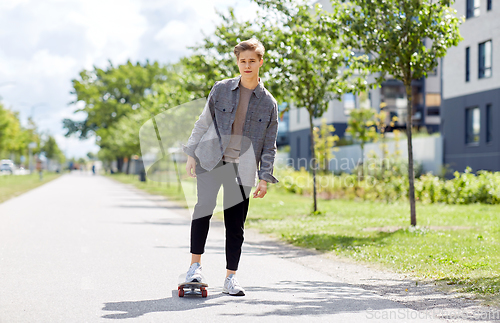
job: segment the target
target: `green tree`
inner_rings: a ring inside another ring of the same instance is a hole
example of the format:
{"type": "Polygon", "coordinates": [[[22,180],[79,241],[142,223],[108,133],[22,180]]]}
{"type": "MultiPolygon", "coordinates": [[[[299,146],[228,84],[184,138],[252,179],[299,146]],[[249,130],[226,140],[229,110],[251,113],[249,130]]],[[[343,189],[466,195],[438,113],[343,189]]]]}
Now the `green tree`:
{"type": "MultiPolygon", "coordinates": [[[[102,129],[98,131],[99,135],[95,143],[102,148],[106,148],[108,152],[112,153],[116,156],[123,157],[127,157],[128,162],[127,163],[125,172],[128,174],[130,170],[131,156],[140,154],[139,129],[151,116],[146,110],[142,109],[142,110],[132,114],[130,114],[120,119],[113,127],[106,129],[102,129]]],[[[118,163],[118,169],[121,170],[123,164],[118,163]]]]}
{"type": "Polygon", "coordinates": [[[377,130],[375,126],[375,115],[376,113],[374,109],[361,108],[351,110],[350,115],[348,121],[348,126],[346,129],[346,133],[350,134],[353,139],[360,144],[361,150],[361,175],[364,176],[364,148],[365,144],[369,142],[376,141],[378,137],[377,130]]]}
{"type": "MultiPolygon", "coordinates": [[[[125,64],[116,66],[110,65],[105,69],[96,68],[82,71],[79,78],[73,80],[74,93],[77,97],[74,103],[83,102],[84,106],[76,110],[75,113],[86,113],[86,119],[82,121],[74,121],[70,119],[63,120],[63,124],[67,131],[66,136],[79,135],[80,139],[84,139],[92,135],[96,135],[96,142],[101,148],[105,148],[107,158],[111,152],[117,161],[119,170],[121,170],[124,158],[131,160],[131,156],[140,154],[138,139],[138,132],[140,127],[154,112],[152,108],[165,109],[165,106],[157,107],[145,106],[146,98],[154,93],[160,84],[171,84],[176,82],[177,74],[172,65],[162,66],[156,62],[152,63],[148,61],[144,64],[139,63],[133,64],[129,61],[125,64]]],[[[126,168],[128,173],[130,161],[126,168]]]]}
{"type": "Polygon", "coordinates": [[[407,101],[407,115],[406,126],[408,146],[409,197],[410,203],[411,225],[416,226],[414,175],[412,145],[412,81],[424,77],[437,66],[439,58],[444,57],[448,48],[457,45],[462,38],[459,33],[460,19],[456,17],[456,11],[450,7],[454,0],[348,0],[344,5],[340,18],[344,40],[346,44],[360,50],[369,55],[369,59],[365,60],[365,66],[371,73],[380,73],[376,80],[378,84],[384,81],[387,74],[403,82],[406,89],[407,101]]]}
{"type": "Polygon", "coordinates": [[[385,165],[386,159],[389,155],[388,146],[386,140],[386,131],[388,126],[394,127],[395,123],[398,119],[397,116],[393,116],[392,120],[389,121],[389,125],[387,122],[388,114],[386,110],[382,110],[378,113],[375,113],[374,118],[375,116],[375,125],[377,129],[378,135],[380,142],[380,146],[382,153],[382,162],[381,166],[383,171],[385,169],[385,165]]]}
{"type": "Polygon", "coordinates": [[[98,152],[97,154],[97,158],[101,161],[103,162],[103,167],[111,172],[111,165],[112,161],[114,161],[116,157],[115,157],[114,153],[105,147],[101,147],[98,152]]]}
{"type": "Polygon", "coordinates": [[[65,158],[64,154],[63,153],[60,149],[54,137],[50,135],[49,135],[43,144],[41,150],[44,154],[47,159],[48,159],[47,164],[47,168],[49,168],[51,161],[55,160],[56,161],[60,163],[64,162],[65,158]]]}
{"type": "MultiPolygon", "coordinates": [[[[190,56],[182,58],[180,62],[186,71],[185,75],[186,77],[187,90],[201,95],[207,97],[215,82],[224,79],[238,76],[239,72],[235,56],[233,52],[234,47],[242,41],[254,37],[258,39],[262,42],[267,50],[271,46],[260,31],[258,20],[238,21],[235,15],[234,10],[231,6],[226,14],[221,11],[216,11],[222,22],[217,26],[213,34],[206,35],[200,44],[190,47],[194,53],[190,56]]],[[[276,92],[272,85],[273,84],[271,78],[267,76],[268,72],[272,67],[270,53],[266,50],[264,58],[265,62],[260,69],[260,76],[266,82],[266,86],[276,98],[276,92]]]]}
{"type": "MultiPolygon", "coordinates": [[[[328,107],[329,101],[333,99],[339,99],[344,92],[356,92],[367,84],[362,77],[352,78],[353,74],[357,67],[357,59],[350,49],[340,44],[340,34],[334,31],[340,31],[339,20],[327,14],[318,6],[309,6],[306,1],[278,0],[254,0],[263,10],[254,21],[238,21],[231,8],[228,15],[219,14],[222,19],[214,34],[206,37],[200,46],[193,47],[196,54],[181,61],[189,72],[189,81],[193,90],[207,94],[215,81],[236,76],[238,72],[232,48],[241,41],[253,37],[259,39],[265,46],[266,52],[260,74],[268,89],[279,102],[293,101],[297,107],[306,107],[310,117],[310,131],[312,156],[316,155],[314,151],[315,146],[312,119],[321,117],[328,107]],[[345,69],[346,62],[350,64],[349,68],[345,69]]],[[[314,192],[313,211],[317,212],[316,171],[316,160],[313,156],[312,163],[314,192]]],[[[338,6],[334,6],[333,12],[338,12],[338,6]]]]}
{"type": "Polygon", "coordinates": [[[23,129],[20,123],[18,113],[4,108],[0,102],[0,153],[6,154],[20,151],[24,147],[23,138],[23,129]]]}
{"type": "Polygon", "coordinates": [[[87,115],[85,120],[78,122],[66,118],[63,122],[64,127],[68,130],[67,135],[77,134],[83,139],[103,128],[110,128],[123,117],[128,114],[133,113],[140,108],[141,101],[151,90],[153,84],[163,82],[167,79],[168,73],[167,69],[156,62],[152,63],[148,61],[144,64],[139,63],[133,64],[129,61],[127,63],[116,67],[111,64],[105,69],[95,67],[91,70],[83,70],[80,74],[80,78],[72,80],[74,91],[71,93],[76,95],[76,100],[71,103],[83,102],[84,106],[74,112],[77,113],[83,112],[87,115]]]}
{"type": "Polygon", "coordinates": [[[321,119],[322,122],[321,127],[314,127],[314,134],[316,156],[319,165],[318,170],[324,173],[329,172],[329,162],[334,156],[332,152],[335,148],[335,144],[339,139],[338,135],[332,135],[335,131],[335,127],[332,125],[327,125],[325,117],[321,119]]]}
{"type": "Polygon", "coordinates": [[[11,133],[12,123],[11,112],[3,107],[3,106],[0,102],[0,153],[2,153],[8,150],[9,140],[11,140],[11,133]]]}
{"type": "MultiPolygon", "coordinates": [[[[0,102],[0,158],[4,157],[9,158],[13,155],[21,155],[27,153],[28,149],[28,144],[31,142],[36,142],[39,147],[40,140],[36,124],[34,123],[32,119],[28,119],[28,127],[22,127],[19,117],[19,113],[6,109],[0,102]]],[[[37,153],[40,151],[37,147],[32,153],[37,153]]]]}
{"type": "Polygon", "coordinates": [[[349,92],[356,93],[365,88],[366,82],[362,76],[354,77],[358,61],[351,49],[341,44],[340,21],[336,18],[339,8],[338,4],[332,3],[332,14],[328,14],[318,5],[310,6],[307,1],[277,0],[254,0],[261,6],[267,9],[267,13],[260,16],[261,22],[261,33],[270,45],[273,59],[270,71],[273,76],[275,85],[280,91],[282,97],[286,96],[299,108],[305,108],[309,115],[310,147],[311,147],[313,183],[313,212],[317,212],[316,161],[315,143],[313,129],[313,118],[320,118],[328,108],[329,102],[333,99],[340,100],[343,94],[349,92]]]}

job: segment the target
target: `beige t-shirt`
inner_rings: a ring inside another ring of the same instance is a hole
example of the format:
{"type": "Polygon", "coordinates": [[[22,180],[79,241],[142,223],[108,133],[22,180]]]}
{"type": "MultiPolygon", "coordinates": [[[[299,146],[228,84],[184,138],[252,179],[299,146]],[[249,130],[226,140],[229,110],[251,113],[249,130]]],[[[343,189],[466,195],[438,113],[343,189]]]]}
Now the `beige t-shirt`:
{"type": "Polygon", "coordinates": [[[231,132],[231,138],[229,143],[223,155],[223,160],[227,162],[231,162],[235,163],[239,162],[239,156],[241,148],[242,136],[243,132],[243,128],[250,98],[254,90],[246,88],[241,83],[239,84],[240,90],[240,97],[231,132]]]}

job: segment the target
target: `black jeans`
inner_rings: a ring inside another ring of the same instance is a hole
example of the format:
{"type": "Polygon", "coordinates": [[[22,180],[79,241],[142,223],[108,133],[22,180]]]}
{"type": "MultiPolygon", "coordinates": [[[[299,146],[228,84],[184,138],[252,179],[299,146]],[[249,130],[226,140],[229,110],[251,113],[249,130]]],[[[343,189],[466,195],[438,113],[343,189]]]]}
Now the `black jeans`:
{"type": "Polygon", "coordinates": [[[224,221],[226,232],[225,250],[226,252],[226,269],[237,271],[241,253],[241,249],[244,239],[244,224],[248,210],[250,192],[252,187],[240,185],[236,182],[236,178],[238,163],[230,163],[221,160],[212,171],[208,171],[202,168],[199,164],[199,160],[196,158],[197,192],[197,203],[194,208],[193,218],[191,224],[191,243],[190,252],[193,254],[203,254],[205,250],[205,246],[211,217],[216,206],[217,198],[221,185],[224,187],[223,206],[224,212],[224,221]]]}

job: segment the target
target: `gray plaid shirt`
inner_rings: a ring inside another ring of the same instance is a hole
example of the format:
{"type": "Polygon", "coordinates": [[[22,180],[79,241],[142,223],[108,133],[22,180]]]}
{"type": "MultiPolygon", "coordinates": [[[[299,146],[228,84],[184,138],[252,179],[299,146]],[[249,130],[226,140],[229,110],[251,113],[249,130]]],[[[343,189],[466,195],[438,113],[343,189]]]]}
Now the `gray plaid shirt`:
{"type": "MultiPolygon", "coordinates": [[[[279,183],[278,179],[272,175],[277,147],[276,142],[278,126],[278,109],[276,100],[265,88],[260,78],[259,83],[251,95],[243,129],[243,136],[238,168],[240,184],[248,186],[257,186],[258,179],[273,183],[279,183]]],[[[231,136],[231,131],[239,101],[240,93],[239,84],[241,76],[235,78],[222,80],[215,83],[209,95],[206,106],[199,118],[195,123],[193,131],[186,145],[182,145],[184,152],[188,155],[199,159],[201,166],[208,171],[212,170],[222,158],[223,154],[229,143],[231,136]]]]}

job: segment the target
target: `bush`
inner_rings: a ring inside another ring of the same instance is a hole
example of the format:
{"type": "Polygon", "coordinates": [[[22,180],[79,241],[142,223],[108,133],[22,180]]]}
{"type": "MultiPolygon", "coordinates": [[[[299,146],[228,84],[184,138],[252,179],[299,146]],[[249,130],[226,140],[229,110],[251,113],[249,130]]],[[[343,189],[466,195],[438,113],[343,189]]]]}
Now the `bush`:
{"type": "MultiPolygon", "coordinates": [[[[355,174],[318,174],[316,178],[318,193],[322,198],[335,198],[373,200],[392,202],[400,200],[408,200],[408,190],[409,182],[404,163],[397,163],[384,170],[373,172],[368,171],[362,179],[355,174]]],[[[423,174],[415,179],[415,195],[417,200],[426,203],[469,204],[473,203],[500,204],[500,172],[479,171],[476,176],[468,167],[464,173],[454,172],[454,179],[448,180],[429,174],[423,174]]],[[[295,171],[292,167],[288,167],[275,169],[276,175],[280,181],[275,188],[301,195],[312,195],[313,181],[312,174],[303,167],[299,171],[295,171]]]]}

